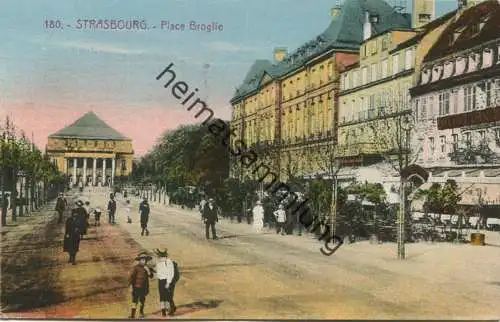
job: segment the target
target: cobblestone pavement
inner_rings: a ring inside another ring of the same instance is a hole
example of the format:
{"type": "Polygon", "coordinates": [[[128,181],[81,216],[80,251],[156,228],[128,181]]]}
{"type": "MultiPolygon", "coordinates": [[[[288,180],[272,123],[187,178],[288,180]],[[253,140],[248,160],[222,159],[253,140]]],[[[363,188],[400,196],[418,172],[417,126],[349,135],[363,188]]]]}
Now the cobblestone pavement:
{"type": "MultiPolygon", "coordinates": [[[[123,198],[118,196],[117,226],[108,225],[106,215],[102,217],[103,226],[89,229],[89,235],[82,242],[76,266],[68,265],[66,254],[61,252],[62,228],[51,221],[36,236],[5,249],[21,255],[12,258],[12,254],[2,252],[2,264],[8,263],[8,270],[2,273],[2,281],[12,281],[15,269],[25,272],[15,278],[11,285],[25,281],[18,294],[38,294],[21,307],[9,306],[16,312],[5,312],[6,317],[53,317],[126,318],[131,294],[126,284],[127,273],[134,264],[133,257],[140,250],[166,246],[181,268],[181,278],[176,289],[176,302],[179,308],[175,318],[262,318],[299,318],[303,319],[322,318],[340,319],[477,318],[489,319],[500,317],[500,311],[497,302],[500,297],[500,247],[476,247],[468,245],[436,244],[420,244],[408,245],[408,259],[403,262],[395,260],[396,248],[394,244],[371,245],[367,243],[344,245],[331,257],[323,256],[319,251],[320,244],[312,238],[293,236],[279,236],[269,230],[262,234],[253,233],[251,225],[231,223],[223,220],[218,225],[219,240],[206,240],[198,212],[153,204],[150,222],[150,236],[141,236],[138,211],[139,200],[132,198],[133,222],[127,225],[123,198]],[[36,245],[31,252],[18,252],[31,244],[36,245]]],[[[159,318],[156,280],[152,282],[146,305],[146,318],[159,318]]],[[[106,206],[106,192],[86,194],[92,205],[106,206]]],[[[7,288],[7,300],[17,302],[21,297],[12,297],[14,287],[7,288]]]]}

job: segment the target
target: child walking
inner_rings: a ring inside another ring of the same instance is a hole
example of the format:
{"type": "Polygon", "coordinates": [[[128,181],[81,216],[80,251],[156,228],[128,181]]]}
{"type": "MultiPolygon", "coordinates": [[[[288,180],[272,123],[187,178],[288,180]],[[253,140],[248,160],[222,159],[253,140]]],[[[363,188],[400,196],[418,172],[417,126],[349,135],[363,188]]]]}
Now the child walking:
{"type": "Polygon", "coordinates": [[[145,252],[142,252],[134,259],[140,262],[133,268],[129,278],[129,283],[132,287],[132,298],[131,313],[129,318],[135,318],[136,310],[138,301],[140,304],[140,318],[144,318],[144,308],[146,297],[149,292],[149,278],[153,278],[153,271],[145,264],[153,258],[145,252]]]}

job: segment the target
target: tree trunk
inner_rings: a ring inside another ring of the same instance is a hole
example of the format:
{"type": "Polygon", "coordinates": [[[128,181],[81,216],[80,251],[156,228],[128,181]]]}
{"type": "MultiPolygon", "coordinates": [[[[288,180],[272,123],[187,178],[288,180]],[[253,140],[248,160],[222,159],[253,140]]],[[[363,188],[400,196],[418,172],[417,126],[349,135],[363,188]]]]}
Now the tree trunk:
{"type": "Polygon", "coordinates": [[[1,206],[1,225],[3,228],[6,224],[7,213],[7,209],[5,199],[4,185],[5,181],[5,176],[6,170],[4,167],[0,176],[0,184],[2,205],[1,206]]]}
{"type": "Polygon", "coordinates": [[[20,178],[19,197],[20,202],[19,209],[19,216],[22,217],[24,216],[24,199],[23,201],[24,195],[24,177],[22,177],[20,178]]]}
{"type": "Polygon", "coordinates": [[[26,197],[25,210],[26,214],[29,214],[30,212],[30,200],[31,202],[30,188],[31,184],[30,183],[30,178],[28,177],[26,177],[25,188],[25,199],[26,197]]]}
{"type": "Polygon", "coordinates": [[[17,221],[17,196],[18,198],[17,189],[17,178],[18,180],[17,173],[17,169],[14,169],[13,172],[13,181],[11,187],[11,206],[10,206],[12,210],[12,219],[13,221],[17,221]]]}
{"type": "Polygon", "coordinates": [[[31,194],[30,203],[30,210],[33,212],[35,209],[35,187],[36,187],[35,183],[35,179],[36,178],[32,177],[30,183],[31,184],[30,189],[30,196],[31,194]]]}

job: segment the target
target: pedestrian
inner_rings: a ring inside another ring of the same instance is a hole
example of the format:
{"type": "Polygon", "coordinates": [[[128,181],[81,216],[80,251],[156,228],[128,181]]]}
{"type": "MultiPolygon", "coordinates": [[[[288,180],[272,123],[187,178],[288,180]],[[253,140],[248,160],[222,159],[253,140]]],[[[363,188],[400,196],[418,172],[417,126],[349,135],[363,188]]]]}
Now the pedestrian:
{"type": "Polygon", "coordinates": [[[80,232],[80,224],[77,218],[77,212],[75,207],[67,219],[65,225],[65,235],[63,245],[63,251],[69,253],[69,259],[68,263],[72,263],[72,265],[76,265],[76,254],[79,250],[80,238],[81,233],[80,232]]]}
{"type": "Polygon", "coordinates": [[[85,223],[84,234],[85,236],[87,233],[87,231],[89,226],[90,214],[91,210],[90,203],[89,201],[85,201],[85,203],[83,207],[85,210],[86,215],[85,219],[85,223]]]}
{"type": "Polygon", "coordinates": [[[274,215],[276,219],[276,233],[279,234],[284,235],[285,233],[284,231],[286,219],[286,212],[285,212],[283,204],[280,204],[278,210],[277,209],[274,213],[274,215]]]}
{"type": "Polygon", "coordinates": [[[180,276],[178,268],[177,263],[168,258],[168,251],[166,247],[162,249],[156,249],[155,252],[159,259],[156,265],[156,272],[158,280],[158,286],[160,301],[160,305],[162,316],[166,316],[167,302],[169,303],[169,315],[174,315],[176,308],[174,301],[174,294],[175,286],[180,276]]]}
{"type": "Polygon", "coordinates": [[[82,201],[81,200],[77,200],[75,204],[76,207],[71,212],[75,213],[76,219],[78,226],[78,228],[81,238],[86,234],[86,220],[87,216],[85,208],[82,206],[84,205],[82,201]]]}
{"type": "Polygon", "coordinates": [[[108,211],[109,221],[108,219],[109,224],[115,224],[116,203],[116,202],[114,198],[114,194],[112,192],[110,195],[110,200],[109,200],[107,209],[108,211]]]}
{"type": "Polygon", "coordinates": [[[252,211],[253,219],[253,223],[254,231],[258,233],[262,232],[263,227],[264,223],[264,209],[260,200],[258,200],[255,206],[252,211]]]}
{"type": "Polygon", "coordinates": [[[59,197],[57,198],[55,210],[58,212],[58,223],[62,223],[63,219],[63,214],[65,210],[66,206],[66,201],[63,193],[59,193],[59,197]]]}
{"type": "Polygon", "coordinates": [[[101,212],[102,212],[100,207],[98,205],[94,210],[94,214],[95,224],[96,228],[98,226],[100,226],[100,222],[101,212]]]}
{"type": "Polygon", "coordinates": [[[206,238],[208,241],[209,237],[209,228],[211,227],[212,232],[212,236],[214,240],[217,239],[215,225],[216,222],[218,222],[218,215],[217,217],[218,210],[213,198],[210,198],[204,208],[203,213],[203,217],[202,217],[205,224],[205,228],[206,238]]]}
{"type": "Polygon", "coordinates": [[[131,213],[131,209],[130,200],[126,200],[126,207],[127,219],[127,223],[132,223],[131,213]]]}
{"type": "Polygon", "coordinates": [[[199,211],[201,216],[203,217],[203,211],[205,206],[207,202],[205,196],[202,196],[201,199],[199,206],[199,211]]]}
{"type": "Polygon", "coordinates": [[[141,236],[143,236],[145,231],[147,237],[149,234],[149,230],[147,229],[148,219],[149,221],[150,207],[147,197],[144,197],[139,207],[140,219],[142,231],[141,232],[141,236]]]}
{"type": "Polygon", "coordinates": [[[144,316],[144,308],[146,297],[149,292],[149,278],[153,278],[153,271],[145,264],[153,258],[146,253],[147,252],[142,252],[134,259],[139,262],[133,269],[129,277],[129,283],[132,287],[132,298],[131,313],[129,318],[135,318],[137,304],[140,303],[140,317],[143,318],[144,316]]]}

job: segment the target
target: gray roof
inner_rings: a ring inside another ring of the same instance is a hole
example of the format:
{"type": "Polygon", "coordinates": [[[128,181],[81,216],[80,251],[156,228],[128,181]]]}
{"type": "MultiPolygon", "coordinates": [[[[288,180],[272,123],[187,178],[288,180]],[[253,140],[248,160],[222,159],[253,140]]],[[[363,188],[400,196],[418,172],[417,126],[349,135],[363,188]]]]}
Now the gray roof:
{"type": "Polygon", "coordinates": [[[126,137],[112,128],[102,120],[93,112],[88,112],[80,118],[70,125],[49,136],[49,138],[70,138],[93,139],[130,140],[126,137]]]}
{"type": "Polygon", "coordinates": [[[324,53],[329,50],[334,49],[348,51],[358,51],[363,39],[363,26],[365,19],[365,12],[379,16],[379,22],[372,25],[372,37],[391,29],[411,29],[411,15],[400,13],[383,0],[345,0],[339,16],[333,19],[327,29],[322,33],[313,39],[307,42],[290,54],[282,61],[274,63],[268,60],[258,60],[253,63],[242,84],[236,91],[230,102],[237,101],[258,90],[262,78],[266,73],[273,78],[279,78],[301,67],[307,61],[324,53]]]}

